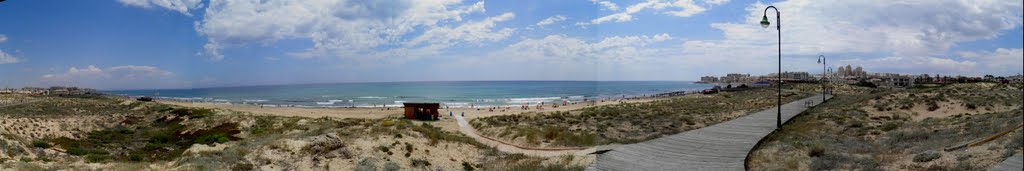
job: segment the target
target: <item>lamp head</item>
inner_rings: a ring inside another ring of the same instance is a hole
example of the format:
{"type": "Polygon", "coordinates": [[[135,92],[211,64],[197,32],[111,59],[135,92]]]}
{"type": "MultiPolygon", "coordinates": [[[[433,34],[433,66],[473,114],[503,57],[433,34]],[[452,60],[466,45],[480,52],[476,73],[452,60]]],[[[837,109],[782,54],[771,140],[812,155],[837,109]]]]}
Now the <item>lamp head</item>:
{"type": "Polygon", "coordinates": [[[817,63],[821,63],[822,62],[820,57],[819,59],[818,57],[817,63]]]}
{"type": "Polygon", "coordinates": [[[763,16],[762,20],[760,21],[760,25],[764,28],[768,28],[770,26],[770,22],[768,20],[767,16],[763,16]]]}

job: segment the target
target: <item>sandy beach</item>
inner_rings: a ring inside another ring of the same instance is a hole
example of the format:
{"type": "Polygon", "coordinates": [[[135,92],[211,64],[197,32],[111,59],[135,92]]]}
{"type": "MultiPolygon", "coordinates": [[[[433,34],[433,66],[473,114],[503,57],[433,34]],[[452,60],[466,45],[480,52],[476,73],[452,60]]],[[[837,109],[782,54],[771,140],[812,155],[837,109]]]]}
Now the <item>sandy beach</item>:
{"type": "MultiPolygon", "coordinates": [[[[187,102],[164,100],[156,100],[160,103],[192,107],[205,108],[211,108],[244,112],[281,116],[291,116],[315,118],[324,117],[351,118],[376,118],[401,117],[404,110],[401,106],[384,108],[380,107],[360,108],[318,108],[296,107],[263,107],[256,105],[233,104],[198,102],[187,102]]],[[[632,103],[645,102],[662,99],[670,98],[672,97],[649,97],[647,98],[637,98],[618,100],[610,100],[600,101],[590,105],[583,103],[571,104],[564,106],[554,107],[550,104],[545,105],[542,109],[538,109],[534,106],[527,110],[523,110],[518,107],[503,107],[492,110],[489,108],[446,108],[442,107],[439,111],[442,115],[442,119],[448,117],[449,112],[456,115],[460,115],[464,112],[467,119],[482,117],[505,115],[518,114],[524,112],[538,112],[567,111],[579,109],[591,106],[596,106],[623,103],[632,103]]]]}

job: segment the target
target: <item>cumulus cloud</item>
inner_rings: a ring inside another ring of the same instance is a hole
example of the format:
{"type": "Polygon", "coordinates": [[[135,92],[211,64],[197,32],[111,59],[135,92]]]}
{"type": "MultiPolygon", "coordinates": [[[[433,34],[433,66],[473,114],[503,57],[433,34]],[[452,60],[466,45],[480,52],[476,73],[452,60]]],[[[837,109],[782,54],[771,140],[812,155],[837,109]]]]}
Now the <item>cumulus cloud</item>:
{"type": "Polygon", "coordinates": [[[200,0],[117,0],[121,3],[127,6],[137,7],[150,9],[155,7],[164,8],[171,10],[176,11],[188,16],[192,16],[189,10],[200,8],[202,5],[200,0]]]}
{"type": "Polygon", "coordinates": [[[550,35],[540,39],[526,39],[510,45],[505,48],[492,53],[489,62],[511,62],[534,61],[542,61],[555,64],[576,63],[593,64],[597,62],[607,62],[627,64],[636,61],[637,58],[650,57],[654,57],[649,53],[654,49],[649,49],[650,45],[672,39],[670,35],[664,33],[651,36],[619,36],[607,37],[595,42],[591,42],[578,38],[561,35],[550,35]]]}
{"type": "MultiPolygon", "coordinates": [[[[990,65],[983,61],[969,58],[958,59],[948,51],[954,46],[960,43],[994,38],[1009,30],[1020,27],[1022,23],[1022,3],[1018,1],[909,1],[870,0],[858,1],[831,1],[827,3],[808,0],[790,0],[772,4],[780,9],[782,17],[782,47],[784,57],[805,56],[810,59],[819,54],[880,54],[874,57],[861,55],[861,57],[838,62],[861,64],[878,72],[909,72],[917,70],[923,72],[950,73],[968,71],[974,67],[990,65]]],[[[708,40],[688,40],[683,43],[685,55],[689,58],[705,60],[707,56],[724,57],[747,61],[752,67],[774,63],[777,34],[776,30],[762,28],[759,24],[767,4],[757,2],[747,8],[748,15],[741,22],[714,23],[710,26],[722,32],[724,39],[708,40]]],[[[777,23],[774,12],[769,12],[768,16],[773,25],[777,23]]]]}
{"type": "Polygon", "coordinates": [[[891,57],[873,58],[868,59],[858,58],[841,60],[837,63],[844,64],[848,64],[854,66],[863,66],[867,72],[885,72],[909,74],[941,74],[945,75],[954,74],[961,74],[974,73],[979,64],[977,62],[965,60],[956,60],[947,58],[920,56],[889,56],[891,57]]]}
{"type": "Polygon", "coordinates": [[[1024,68],[1024,49],[1018,48],[1012,49],[1002,48],[998,48],[992,51],[963,51],[955,53],[967,60],[977,61],[980,66],[985,68],[986,71],[993,72],[997,74],[1007,75],[1020,73],[1024,68]]]}
{"type": "Polygon", "coordinates": [[[604,9],[613,11],[617,11],[619,10],[619,6],[618,5],[614,3],[609,1],[591,0],[590,0],[592,3],[601,5],[604,9]]]}
{"type": "Polygon", "coordinates": [[[544,27],[544,26],[552,24],[556,22],[563,21],[567,19],[567,17],[563,15],[557,15],[555,16],[549,17],[536,23],[535,25],[539,27],[544,27]]]}
{"type": "Polygon", "coordinates": [[[479,22],[468,22],[457,27],[452,28],[448,27],[437,27],[429,30],[417,37],[407,42],[408,45],[419,45],[423,43],[434,45],[450,46],[451,43],[460,42],[464,42],[477,43],[485,41],[495,41],[502,40],[508,37],[513,33],[514,29],[508,28],[497,30],[492,29],[497,26],[497,22],[507,21],[513,19],[516,15],[513,13],[504,13],[497,16],[491,17],[479,22]]]}
{"type": "MultiPolygon", "coordinates": [[[[22,62],[23,60],[19,58],[5,52],[1,49],[0,50],[0,64],[9,64],[22,62]]],[[[7,37],[4,35],[0,34],[0,43],[3,43],[7,41],[7,37]]]]}
{"type": "MultiPolygon", "coordinates": [[[[901,1],[876,0],[856,1],[838,1],[827,3],[819,3],[806,0],[791,0],[774,4],[782,13],[782,31],[784,51],[789,53],[804,54],[854,52],[892,52],[902,56],[922,56],[942,54],[955,44],[962,42],[994,38],[1001,32],[1021,26],[1021,2],[1001,1],[901,1]]],[[[776,41],[775,29],[769,30],[760,27],[758,23],[767,4],[756,3],[747,8],[749,14],[742,23],[713,23],[712,27],[722,31],[726,38],[726,42],[735,43],[776,41]]],[[[774,13],[768,13],[774,23],[774,13]]]]}
{"type": "Polygon", "coordinates": [[[186,85],[181,81],[176,78],[176,74],[151,66],[137,66],[133,65],[115,66],[104,68],[100,68],[92,65],[83,68],[71,67],[65,72],[61,73],[45,74],[40,79],[40,83],[47,85],[62,85],[88,87],[92,88],[105,89],[136,88],[140,87],[155,88],[165,88],[172,87],[179,88],[186,85]]]}
{"type": "Polygon", "coordinates": [[[196,30],[209,39],[204,54],[217,61],[224,56],[218,51],[225,48],[245,46],[254,43],[265,45],[288,39],[308,39],[314,44],[305,50],[291,54],[300,58],[323,57],[334,57],[351,58],[355,56],[380,56],[378,50],[383,47],[392,47],[417,44],[425,41],[407,43],[408,37],[437,37],[429,34],[457,31],[472,31],[453,39],[447,39],[443,41],[462,41],[471,42],[504,38],[513,29],[487,30],[479,30],[486,28],[494,28],[494,22],[505,21],[514,17],[510,12],[479,22],[462,22],[465,15],[484,12],[484,1],[465,5],[461,0],[423,0],[369,1],[355,0],[329,1],[253,0],[251,1],[213,1],[209,3],[202,20],[196,23],[196,30]],[[445,27],[453,23],[465,24],[460,26],[445,27]],[[421,31],[426,33],[423,35],[414,35],[421,31]]]}
{"type": "Polygon", "coordinates": [[[16,57],[5,52],[1,49],[0,50],[0,64],[7,64],[18,63],[22,61],[22,60],[16,57]]]}
{"type": "Polygon", "coordinates": [[[588,22],[580,22],[575,25],[584,26],[612,22],[626,22],[634,20],[633,14],[646,10],[654,10],[659,11],[663,14],[679,17],[689,17],[704,12],[713,5],[720,5],[728,2],[728,0],[707,0],[702,2],[700,6],[695,0],[673,0],[669,1],[663,0],[648,0],[626,7],[624,11],[623,11],[599,17],[588,22]]]}

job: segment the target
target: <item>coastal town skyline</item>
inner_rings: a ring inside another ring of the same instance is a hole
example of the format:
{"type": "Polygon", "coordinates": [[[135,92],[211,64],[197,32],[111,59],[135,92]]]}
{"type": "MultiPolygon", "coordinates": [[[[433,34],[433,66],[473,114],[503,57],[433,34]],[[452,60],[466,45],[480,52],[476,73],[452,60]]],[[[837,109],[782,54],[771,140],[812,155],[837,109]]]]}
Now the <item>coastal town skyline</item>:
{"type": "Polygon", "coordinates": [[[0,19],[19,24],[0,28],[0,86],[11,87],[75,86],[102,89],[162,89],[349,82],[451,81],[488,80],[588,80],[611,81],[660,80],[695,81],[702,76],[733,73],[770,74],[776,71],[775,32],[758,26],[765,5],[779,6],[785,21],[782,27],[782,71],[820,73],[822,65],[815,63],[816,56],[825,55],[833,67],[852,65],[879,73],[961,75],[975,77],[987,75],[1010,76],[1021,73],[1024,66],[1024,34],[1021,2],[1007,1],[964,2],[958,1],[834,1],[819,3],[802,0],[772,1],[703,0],[697,1],[532,1],[518,2],[457,0],[372,2],[343,1],[325,2],[289,1],[235,2],[190,0],[172,1],[125,0],[89,2],[21,1],[0,1],[0,19]]]}

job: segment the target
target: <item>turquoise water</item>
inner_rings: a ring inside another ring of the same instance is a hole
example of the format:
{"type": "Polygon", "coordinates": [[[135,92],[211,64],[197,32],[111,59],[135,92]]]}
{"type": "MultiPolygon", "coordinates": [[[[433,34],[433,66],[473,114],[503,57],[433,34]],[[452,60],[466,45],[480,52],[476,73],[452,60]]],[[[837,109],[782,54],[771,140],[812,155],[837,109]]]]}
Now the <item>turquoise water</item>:
{"type": "Polygon", "coordinates": [[[285,105],[313,107],[348,107],[399,106],[405,102],[438,102],[451,107],[463,107],[514,106],[544,102],[581,101],[585,99],[596,99],[647,96],[664,92],[701,90],[711,85],[680,81],[453,81],[451,82],[400,82],[315,84],[237,87],[185,89],[108,91],[113,94],[133,96],[149,96],[164,99],[242,104],[285,105]]]}

